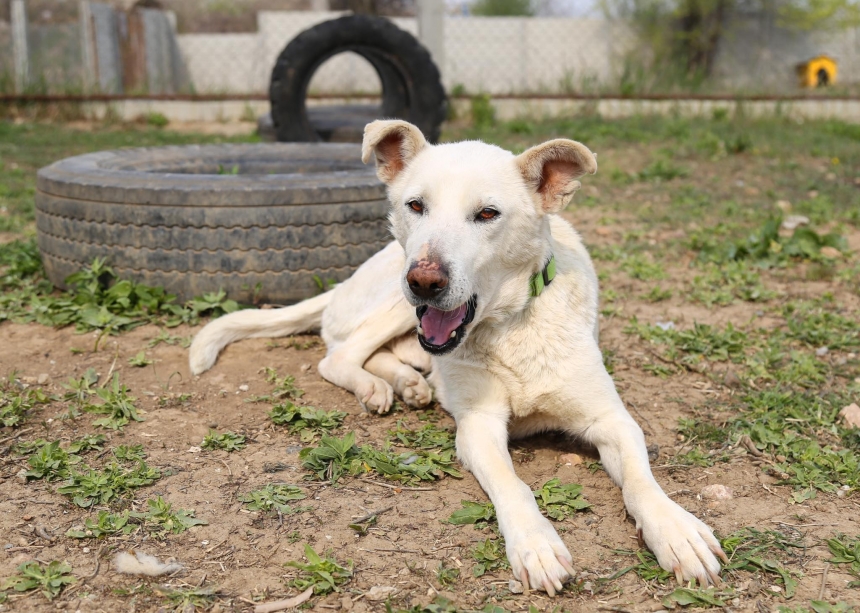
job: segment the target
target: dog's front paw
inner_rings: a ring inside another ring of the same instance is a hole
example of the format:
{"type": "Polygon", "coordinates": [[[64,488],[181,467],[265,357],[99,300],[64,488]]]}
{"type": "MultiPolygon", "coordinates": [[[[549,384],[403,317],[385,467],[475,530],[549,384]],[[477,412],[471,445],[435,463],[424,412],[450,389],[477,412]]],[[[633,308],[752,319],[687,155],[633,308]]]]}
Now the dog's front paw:
{"type": "Polygon", "coordinates": [[[538,514],[535,518],[515,526],[512,534],[505,534],[507,555],[514,575],[526,588],[543,589],[552,597],[563,589],[562,583],[569,577],[573,577],[572,558],[563,542],[547,519],[538,514]]]}
{"type": "Polygon", "coordinates": [[[666,497],[663,501],[647,506],[647,517],[642,520],[640,527],[642,536],[662,567],[666,570],[674,573],[679,583],[695,578],[700,585],[718,584],[720,567],[718,557],[728,563],[728,560],[719,543],[707,525],[666,497]]]}
{"type": "Polygon", "coordinates": [[[395,382],[395,388],[397,392],[408,406],[415,408],[421,408],[427,405],[432,399],[432,391],[426,380],[421,374],[415,372],[407,376],[398,376],[395,382]]]}
{"type": "Polygon", "coordinates": [[[378,377],[370,376],[355,389],[355,395],[365,411],[381,414],[387,413],[390,409],[393,403],[394,394],[393,389],[388,383],[378,377]]]}

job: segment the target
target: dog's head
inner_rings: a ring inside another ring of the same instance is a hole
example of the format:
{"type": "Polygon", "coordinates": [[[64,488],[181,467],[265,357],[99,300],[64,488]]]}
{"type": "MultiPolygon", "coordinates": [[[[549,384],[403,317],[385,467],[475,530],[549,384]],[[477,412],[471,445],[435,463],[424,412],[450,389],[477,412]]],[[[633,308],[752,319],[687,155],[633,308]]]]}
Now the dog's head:
{"type": "Polygon", "coordinates": [[[405,297],[418,310],[420,345],[436,356],[451,351],[465,339],[470,323],[501,314],[509,304],[522,303],[528,295],[528,277],[541,269],[549,256],[547,215],[564,209],[580,185],[577,177],[597,171],[596,158],[585,146],[572,140],[556,139],[530,149],[517,156],[495,146],[476,141],[433,146],[427,143],[419,129],[403,120],[370,122],[365,129],[361,159],[366,163],[375,157],[379,178],[388,186],[393,234],[405,250],[406,260],[402,281],[405,297]]]}

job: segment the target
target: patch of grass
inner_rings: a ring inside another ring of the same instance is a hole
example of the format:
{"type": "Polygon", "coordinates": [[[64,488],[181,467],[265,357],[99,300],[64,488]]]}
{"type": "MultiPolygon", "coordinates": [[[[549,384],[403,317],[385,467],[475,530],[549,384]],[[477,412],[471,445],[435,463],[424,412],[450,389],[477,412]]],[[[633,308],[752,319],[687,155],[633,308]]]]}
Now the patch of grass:
{"type": "Polygon", "coordinates": [[[247,402],[278,402],[284,400],[297,400],[304,395],[304,391],[298,388],[295,384],[295,378],[290,375],[280,377],[275,369],[265,367],[265,378],[267,382],[273,384],[274,388],[270,394],[250,398],[247,402]]]}
{"type": "Polygon", "coordinates": [[[70,465],[81,460],[77,456],[71,455],[61,448],[59,440],[45,444],[27,460],[31,468],[25,474],[26,479],[44,479],[48,481],[64,479],[69,476],[70,465]]]}
{"type": "Polygon", "coordinates": [[[294,434],[299,434],[301,440],[306,443],[323,434],[327,434],[343,425],[344,420],[348,414],[338,410],[327,411],[310,406],[298,406],[287,400],[274,406],[268,414],[275,424],[287,426],[289,431],[294,434]]]}
{"type": "Polygon", "coordinates": [[[18,427],[23,424],[27,415],[35,406],[49,403],[52,399],[39,388],[22,388],[13,372],[9,377],[0,384],[0,426],[7,427],[18,427]]]}
{"type": "Polygon", "coordinates": [[[416,430],[412,430],[404,426],[402,421],[398,421],[397,429],[388,433],[393,436],[395,441],[405,447],[416,449],[427,449],[450,450],[455,448],[455,434],[448,429],[439,427],[434,424],[427,424],[416,430]]]}
{"type": "Polygon", "coordinates": [[[788,338],[798,341],[811,348],[826,347],[831,350],[860,348],[860,317],[855,313],[839,312],[830,307],[835,307],[827,299],[810,301],[793,301],[782,307],[782,314],[785,319],[787,327],[785,333],[788,338]]]}
{"type": "Polygon", "coordinates": [[[481,503],[465,500],[464,499],[461,503],[462,508],[453,512],[446,521],[451,524],[458,525],[472,524],[481,529],[490,526],[496,527],[497,523],[494,505],[491,502],[481,503]]]}
{"type": "Polygon", "coordinates": [[[302,572],[300,576],[289,581],[287,584],[302,591],[312,587],[314,595],[322,595],[334,592],[340,592],[340,587],[348,582],[352,577],[352,563],[348,562],[348,568],[339,564],[334,558],[322,557],[312,548],[306,544],[304,548],[305,557],[307,561],[307,565],[294,561],[288,562],[287,566],[293,567],[302,572]]]}
{"type": "Polygon", "coordinates": [[[310,469],[318,480],[329,480],[333,483],[337,482],[341,476],[348,472],[351,462],[360,455],[359,449],[355,444],[355,433],[351,432],[339,439],[334,437],[322,436],[319,445],[315,447],[309,447],[301,450],[299,456],[304,467],[310,469]]]}
{"type": "Polygon", "coordinates": [[[682,364],[692,366],[703,358],[715,361],[728,361],[739,362],[744,358],[748,337],[747,333],[736,328],[730,323],[723,329],[705,324],[695,323],[692,329],[680,330],[673,328],[665,329],[655,325],[642,324],[634,317],[623,331],[628,334],[635,334],[644,340],[667,347],[665,358],[672,360],[679,360],[682,364]]]}
{"type": "Polygon", "coordinates": [[[76,582],[75,577],[71,575],[72,568],[67,562],[52,561],[46,566],[36,561],[31,561],[17,566],[18,574],[6,579],[0,586],[0,590],[4,591],[9,589],[19,592],[26,592],[31,590],[40,589],[42,594],[49,600],[56,598],[66,586],[76,582]]]}
{"type": "Polygon", "coordinates": [[[140,351],[134,356],[128,359],[128,365],[135,367],[144,367],[153,364],[152,360],[146,358],[145,351],[140,351]]]}
{"type": "MultiPolygon", "coordinates": [[[[197,323],[203,314],[216,316],[237,310],[239,306],[235,301],[227,300],[224,292],[207,294],[181,305],[175,302],[175,297],[164,290],[120,279],[104,259],[95,259],[92,264],[67,278],[66,282],[70,288],[67,292],[56,292],[46,277],[34,240],[11,243],[3,246],[3,251],[16,254],[26,262],[6,266],[0,273],[0,322],[7,320],[23,323],[34,322],[55,327],[74,325],[79,332],[99,330],[106,334],[115,334],[149,323],[171,326],[197,323]]],[[[0,252],[0,267],[5,259],[0,252]]]]}
{"type": "Polygon", "coordinates": [[[681,166],[675,164],[669,160],[661,157],[656,159],[640,171],[637,175],[638,180],[643,181],[663,182],[685,177],[689,175],[689,170],[681,166]]]}
{"type": "Polygon", "coordinates": [[[288,503],[294,501],[306,499],[306,495],[300,488],[289,485],[282,485],[268,484],[263,488],[239,495],[238,499],[246,504],[247,509],[266,512],[275,511],[287,515],[301,512],[305,508],[293,508],[288,503]]]}
{"type": "Polygon", "coordinates": [[[66,537],[79,539],[88,538],[100,538],[104,536],[125,535],[129,534],[135,530],[137,525],[130,522],[130,511],[124,511],[120,513],[111,513],[107,511],[99,511],[96,520],[87,518],[82,526],[74,526],[66,532],[66,537]]]}
{"type": "Polygon", "coordinates": [[[416,451],[397,454],[386,448],[379,450],[367,445],[360,448],[355,445],[355,435],[351,432],[341,439],[323,436],[318,446],[303,449],[299,454],[304,467],[310,469],[317,479],[335,482],[344,474],[357,475],[375,472],[387,479],[394,480],[405,484],[442,479],[446,474],[458,478],[462,476],[456,466],[454,451],[450,449],[438,452],[430,451],[416,451]]]}
{"type": "MultiPolygon", "coordinates": [[[[845,565],[847,571],[860,579],[860,538],[853,538],[840,534],[833,538],[827,540],[828,549],[833,556],[829,561],[834,564],[845,565]]],[[[851,582],[855,585],[859,582],[851,582]]]]}
{"type": "Polygon", "coordinates": [[[777,293],[766,288],[762,282],[760,273],[746,261],[730,261],[719,265],[711,263],[703,263],[703,274],[694,276],[689,296],[692,300],[703,303],[707,306],[718,305],[722,306],[730,304],[737,300],[749,302],[765,302],[776,297],[777,293]]]}
{"type": "Polygon", "coordinates": [[[153,348],[163,343],[172,346],[179,346],[183,348],[189,348],[193,339],[193,336],[189,336],[183,337],[175,335],[171,335],[167,330],[161,330],[157,335],[148,341],[147,347],[153,348]]]}
{"type": "Polygon", "coordinates": [[[640,253],[636,253],[629,256],[622,260],[620,268],[632,278],[647,281],[664,279],[666,275],[665,271],[660,263],[640,253]]]}
{"type": "Polygon", "coordinates": [[[656,285],[642,297],[649,302],[655,303],[664,301],[672,298],[673,294],[672,290],[668,289],[664,289],[657,285],[656,285]]]}
{"type": "Polygon", "coordinates": [[[139,527],[143,527],[157,538],[167,533],[179,534],[196,525],[205,525],[209,522],[194,517],[194,510],[175,509],[160,496],[147,501],[148,510],[140,512],[126,510],[119,513],[111,513],[107,511],[100,511],[95,519],[86,519],[83,526],[76,526],[66,531],[66,536],[72,538],[99,538],[108,536],[123,535],[129,534],[139,527]]]}
{"type": "Polygon", "coordinates": [[[545,483],[541,488],[533,493],[540,509],[551,519],[561,521],[579,511],[587,509],[591,506],[582,496],[582,486],[578,484],[561,484],[560,478],[553,478],[545,483]]]}
{"type": "Polygon", "coordinates": [[[476,564],[473,567],[473,577],[482,577],[485,573],[500,570],[509,569],[510,567],[505,551],[504,540],[501,538],[491,539],[489,538],[484,541],[473,548],[471,552],[476,564]]]}
{"type": "Polygon", "coordinates": [[[113,456],[118,460],[122,462],[138,462],[143,460],[147,457],[142,444],[137,444],[135,445],[120,445],[112,449],[113,456]]]}
{"type": "Polygon", "coordinates": [[[663,569],[659,564],[653,553],[646,549],[640,549],[636,551],[613,550],[613,553],[624,555],[632,555],[639,559],[637,563],[623,568],[602,581],[608,582],[617,579],[626,574],[632,571],[641,579],[645,581],[655,581],[661,584],[665,584],[675,577],[672,573],[663,569]]]}
{"type": "Polygon", "coordinates": [[[136,466],[130,467],[123,466],[113,462],[102,470],[85,467],[83,472],[72,471],[67,479],[66,484],[58,488],[58,493],[68,496],[76,506],[87,508],[97,504],[105,505],[116,499],[126,496],[136,489],[149,485],[161,478],[161,473],[158,469],[150,467],[141,460],[136,466]]]}
{"type": "Polygon", "coordinates": [[[89,434],[79,439],[72,441],[66,451],[70,454],[78,454],[85,453],[92,450],[102,450],[103,446],[107,439],[105,435],[99,434],[89,434]]]}
{"type": "Polygon", "coordinates": [[[93,368],[88,368],[80,379],[69,378],[62,386],[67,390],[63,397],[64,400],[71,403],[69,410],[69,415],[75,417],[79,415],[80,411],[89,404],[90,398],[98,392],[95,386],[99,379],[99,376],[93,368]]]}
{"type": "Polygon", "coordinates": [[[445,565],[444,561],[439,563],[435,572],[438,583],[444,588],[450,587],[456,583],[460,576],[460,569],[455,567],[449,567],[445,565]]]}
{"type": "Polygon", "coordinates": [[[201,444],[201,449],[214,450],[223,450],[229,452],[238,451],[246,447],[245,436],[234,433],[230,431],[219,434],[217,431],[211,429],[205,437],[201,444]]]}
{"type": "Polygon", "coordinates": [[[843,236],[833,233],[821,235],[812,229],[804,226],[797,227],[789,238],[780,236],[779,231],[783,219],[776,217],[768,220],[758,229],[735,241],[717,240],[712,232],[704,230],[692,236],[690,245],[693,250],[699,252],[699,257],[702,261],[720,263],[745,260],[753,261],[762,268],[785,264],[792,260],[809,260],[818,261],[823,258],[822,249],[828,247],[843,253],[847,253],[847,244],[843,236]]]}
{"type": "Polygon", "coordinates": [[[726,603],[723,599],[734,594],[730,591],[719,591],[716,587],[702,588],[696,588],[678,587],[662,599],[662,604],[669,609],[673,609],[679,606],[682,607],[705,608],[716,607],[725,607],[726,603]]]}
{"type": "Polygon", "coordinates": [[[180,589],[174,589],[163,586],[156,586],[155,591],[167,601],[169,605],[175,613],[185,613],[191,611],[206,611],[211,609],[214,605],[218,597],[217,591],[212,588],[195,587],[180,589]]]}
{"type": "Polygon", "coordinates": [[[84,407],[84,411],[107,415],[107,417],[97,419],[93,421],[93,425],[110,429],[118,430],[128,424],[129,420],[144,421],[138,414],[133,402],[137,399],[128,395],[130,390],[120,382],[118,373],[114,373],[111,383],[107,386],[96,390],[95,396],[101,400],[100,404],[87,403],[84,407]]]}
{"type": "Polygon", "coordinates": [[[731,572],[741,570],[757,573],[762,572],[770,575],[783,584],[786,598],[792,598],[796,592],[797,580],[792,576],[792,572],[788,570],[778,561],[770,556],[777,552],[787,553],[792,549],[805,549],[805,545],[788,537],[783,533],[775,531],[759,531],[748,526],[720,540],[722,547],[729,559],[729,564],[724,566],[724,571],[731,572]]]}

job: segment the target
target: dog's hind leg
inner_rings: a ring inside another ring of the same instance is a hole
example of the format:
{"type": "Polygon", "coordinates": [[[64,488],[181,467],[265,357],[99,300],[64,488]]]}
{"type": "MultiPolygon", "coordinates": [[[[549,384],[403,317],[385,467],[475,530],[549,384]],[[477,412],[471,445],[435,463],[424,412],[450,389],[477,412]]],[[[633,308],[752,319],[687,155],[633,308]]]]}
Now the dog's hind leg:
{"type": "Polygon", "coordinates": [[[432,398],[432,391],[423,376],[410,365],[402,362],[400,358],[387,348],[380,348],[364,363],[364,369],[386,381],[393,386],[394,392],[403,399],[406,404],[414,408],[420,408],[427,405],[432,398]]]}
{"type": "Polygon", "coordinates": [[[321,376],[330,382],[353,392],[366,410],[386,414],[393,402],[393,387],[387,381],[365,370],[364,366],[368,359],[393,339],[406,333],[416,325],[416,318],[413,308],[401,297],[391,308],[381,308],[374,311],[343,340],[335,345],[330,346],[328,355],[319,363],[318,370],[321,376]]]}

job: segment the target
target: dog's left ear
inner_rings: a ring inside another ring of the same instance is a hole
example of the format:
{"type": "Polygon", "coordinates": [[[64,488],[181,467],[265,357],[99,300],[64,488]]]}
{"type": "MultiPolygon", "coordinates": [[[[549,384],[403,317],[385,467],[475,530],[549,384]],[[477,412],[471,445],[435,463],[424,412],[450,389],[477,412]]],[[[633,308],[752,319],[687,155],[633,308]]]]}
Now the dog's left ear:
{"type": "Polygon", "coordinates": [[[597,170],[596,156],[586,147],[578,142],[565,139],[556,139],[528,149],[515,158],[517,165],[527,184],[531,186],[539,200],[543,211],[547,213],[555,213],[565,208],[581,185],[576,179],[585,174],[594,174],[597,170]]]}
{"type": "Polygon", "coordinates": [[[421,131],[415,126],[405,121],[399,120],[378,120],[370,123],[365,127],[362,148],[362,162],[366,164],[370,161],[372,154],[376,155],[377,173],[381,181],[389,185],[416,154],[427,146],[425,138],[421,131]]]}

